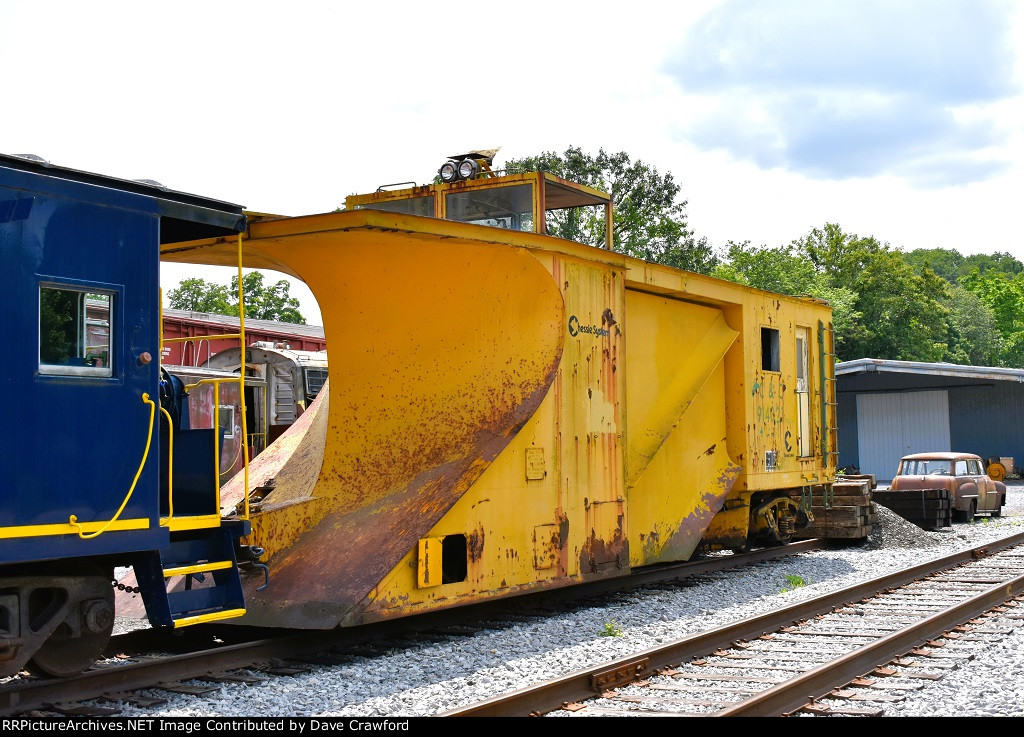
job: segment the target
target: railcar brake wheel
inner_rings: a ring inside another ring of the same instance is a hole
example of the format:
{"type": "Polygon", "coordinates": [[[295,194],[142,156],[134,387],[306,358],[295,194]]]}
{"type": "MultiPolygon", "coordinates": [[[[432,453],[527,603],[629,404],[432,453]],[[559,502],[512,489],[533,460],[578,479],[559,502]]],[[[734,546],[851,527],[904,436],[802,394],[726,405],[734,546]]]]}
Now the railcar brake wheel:
{"type": "Polygon", "coordinates": [[[993,462],[988,465],[986,471],[988,476],[994,481],[1003,481],[1006,476],[1006,468],[999,462],[993,462]]]}
{"type": "Polygon", "coordinates": [[[114,623],[114,590],[107,580],[105,593],[99,598],[91,598],[84,603],[83,624],[80,634],[75,637],[66,623],[60,625],[34,654],[27,664],[25,669],[36,675],[61,678],[76,675],[88,669],[101,657],[111,637],[114,623]]]}

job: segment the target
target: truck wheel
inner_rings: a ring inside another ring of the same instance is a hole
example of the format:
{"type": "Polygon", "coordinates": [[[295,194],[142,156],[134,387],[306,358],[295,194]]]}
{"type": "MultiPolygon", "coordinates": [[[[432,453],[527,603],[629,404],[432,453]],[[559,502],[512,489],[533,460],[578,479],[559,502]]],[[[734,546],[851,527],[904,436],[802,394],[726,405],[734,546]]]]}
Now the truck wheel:
{"type": "Polygon", "coordinates": [[[968,523],[973,521],[975,517],[977,508],[977,500],[971,500],[968,510],[952,509],[952,515],[954,522],[968,523]]]}
{"type": "Polygon", "coordinates": [[[994,481],[1003,481],[1007,474],[1006,468],[1002,464],[1001,462],[993,462],[988,465],[986,471],[988,476],[994,481]]]}

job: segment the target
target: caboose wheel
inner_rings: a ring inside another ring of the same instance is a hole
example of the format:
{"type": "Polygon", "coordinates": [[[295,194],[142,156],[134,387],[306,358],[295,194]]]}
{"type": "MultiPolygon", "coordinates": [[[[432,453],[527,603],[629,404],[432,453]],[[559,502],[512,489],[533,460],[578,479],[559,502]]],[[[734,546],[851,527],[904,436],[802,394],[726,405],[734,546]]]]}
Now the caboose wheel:
{"type": "Polygon", "coordinates": [[[34,674],[46,677],[67,677],[83,672],[94,664],[102,655],[112,633],[114,622],[114,588],[109,584],[109,576],[103,581],[105,589],[90,592],[90,597],[77,602],[81,613],[81,631],[76,637],[67,622],[62,623],[35,653],[26,665],[26,669],[34,674]]]}

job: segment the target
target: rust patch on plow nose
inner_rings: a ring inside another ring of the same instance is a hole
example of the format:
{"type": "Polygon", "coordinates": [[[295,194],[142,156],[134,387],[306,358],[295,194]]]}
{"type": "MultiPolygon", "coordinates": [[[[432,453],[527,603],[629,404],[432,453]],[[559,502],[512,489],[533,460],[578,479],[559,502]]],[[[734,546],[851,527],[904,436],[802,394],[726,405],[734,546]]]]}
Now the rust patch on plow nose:
{"type": "Polygon", "coordinates": [[[321,628],[357,622],[368,594],[467,491],[535,413],[552,384],[562,355],[564,315],[562,298],[548,271],[527,251],[483,244],[446,242],[443,256],[426,257],[423,246],[384,248],[377,244],[350,252],[342,283],[332,282],[334,301],[322,307],[330,351],[330,409],[321,471],[310,498],[274,509],[278,487],[264,498],[263,512],[253,517],[253,543],[269,551],[270,586],[257,593],[255,580],[246,584],[247,624],[321,628]],[[412,286],[396,294],[373,280],[376,271],[386,271],[395,282],[412,286]]]}

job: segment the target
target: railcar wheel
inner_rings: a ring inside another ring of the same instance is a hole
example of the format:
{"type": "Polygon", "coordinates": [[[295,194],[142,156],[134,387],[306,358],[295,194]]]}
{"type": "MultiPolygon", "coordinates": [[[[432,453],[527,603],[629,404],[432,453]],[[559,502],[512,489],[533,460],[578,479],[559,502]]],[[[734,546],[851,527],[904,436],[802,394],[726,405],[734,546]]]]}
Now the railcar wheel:
{"type": "Polygon", "coordinates": [[[26,665],[28,671],[38,676],[63,678],[76,675],[88,669],[101,657],[111,637],[114,623],[114,590],[109,581],[111,577],[105,577],[103,593],[92,591],[89,598],[80,600],[78,604],[81,614],[81,625],[79,635],[75,635],[67,622],[62,623],[33,655],[26,665]]]}

